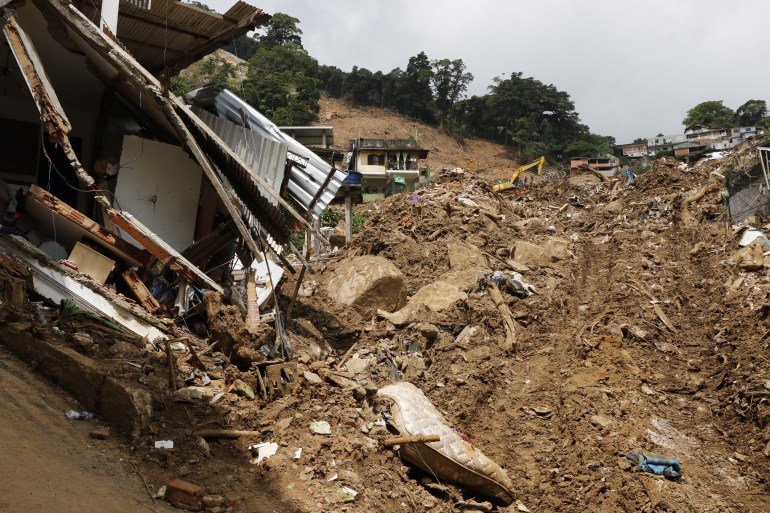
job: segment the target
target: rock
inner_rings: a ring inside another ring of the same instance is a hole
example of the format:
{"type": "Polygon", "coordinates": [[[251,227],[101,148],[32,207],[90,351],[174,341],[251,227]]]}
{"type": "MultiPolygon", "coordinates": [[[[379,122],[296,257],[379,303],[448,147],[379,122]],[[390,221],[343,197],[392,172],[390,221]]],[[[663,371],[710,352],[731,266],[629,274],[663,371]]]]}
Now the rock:
{"type": "Polygon", "coordinates": [[[757,244],[751,244],[733,254],[728,260],[728,263],[736,266],[740,269],[746,271],[758,271],[764,269],[764,255],[762,249],[762,247],[757,244]]]}
{"type": "Polygon", "coordinates": [[[630,470],[633,466],[633,464],[625,457],[619,457],[617,461],[618,466],[622,471],[626,471],[630,470]]]}
{"type": "Polygon", "coordinates": [[[608,429],[615,423],[612,419],[606,416],[599,414],[600,415],[595,415],[590,418],[590,423],[595,427],[603,429],[608,429]]]}
{"type": "Polygon", "coordinates": [[[570,259],[572,255],[569,249],[570,245],[569,241],[552,237],[547,237],[543,244],[539,245],[526,241],[518,241],[514,246],[514,258],[519,262],[525,265],[535,267],[552,267],[562,262],[570,259]]]}
{"type": "Polygon", "coordinates": [[[201,451],[206,458],[211,458],[212,456],[211,450],[208,442],[203,437],[199,437],[197,442],[198,446],[201,450],[201,451]]]}
{"type": "Polygon", "coordinates": [[[111,427],[102,427],[104,428],[99,428],[92,431],[89,434],[92,438],[101,440],[105,440],[109,439],[111,432],[111,427]]]}
{"type": "Polygon", "coordinates": [[[489,268],[483,267],[475,267],[471,268],[461,268],[453,269],[443,274],[439,277],[439,281],[445,282],[456,287],[461,291],[466,292],[477,288],[480,280],[487,274],[491,272],[489,268]]]}
{"type": "Polygon", "coordinates": [[[225,501],[224,497],[220,495],[207,495],[202,498],[203,504],[207,509],[223,505],[225,501]]]}
{"type": "Polygon", "coordinates": [[[362,373],[369,367],[370,359],[368,358],[359,358],[358,355],[353,355],[345,364],[345,368],[354,375],[362,373]]]}
{"type": "Polygon", "coordinates": [[[641,386],[641,390],[645,395],[652,396],[656,395],[656,392],[653,390],[648,386],[644,384],[641,386]]]}
{"type": "Polygon", "coordinates": [[[529,272],[531,268],[517,261],[509,258],[506,262],[507,264],[513,271],[521,273],[529,272]]]}
{"type": "Polygon", "coordinates": [[[399,326],[422,319],[425,314],[430,314],[430,312],[439,312],[449,307],[458,301],[467,299],[467,295],[455,286],[443,281],[437,281],[420,289],[412,296],[404,307],[396,312],[390,313],[378,310],[378,314],[382,316],[394,324],[399,326]]]}
{"type": "Polygon", "coordinates": [[[135,346],[134,345],[124,341],[116,341],[109,349],[109,353],[117,357],[121,357],[126,358],[134,356],[139,354],[140,349],[135,346]]]}
{"type": "Polygon", "coordinates": [[[450,269],[467,269],[476,267],[485,268],[489,267],[486,255],[476,246],[472,244],[462,243],[448,243],[447,247],[450,269]]]}
{"type": "Polygon", "coordinates": [[[327,286],[327,292],[331,299],[342,305],[350,306],[363,315],[371,315],[379,309],[390,311],[396,310],[405,304],[404,275],[388,260],[382,257],[368,255],[350,259],[339,266],[334,273],[327,286]]]}
{"type": "Polygon", "coordinates": [[[79,332],[72,335],[72,339],[76,346],[84,350],[90,349],[93,345],[93,340],[89,334],[79,332]]]}
{"type": "Polygon", "coordinates": [[[433,324],[422,322],[420,322],[415,324],[412,328],[417,331],[429,342],[433,343],[439,338],[440,332],[439,328],[433,324]]]}
{"type": "Polygon", "coordinates": [[[303,377],[310,383],[317,384],[321,384],[323,383],[323,379],[317,374],[310,371],[306,371],[303,373],[303,377]]]}

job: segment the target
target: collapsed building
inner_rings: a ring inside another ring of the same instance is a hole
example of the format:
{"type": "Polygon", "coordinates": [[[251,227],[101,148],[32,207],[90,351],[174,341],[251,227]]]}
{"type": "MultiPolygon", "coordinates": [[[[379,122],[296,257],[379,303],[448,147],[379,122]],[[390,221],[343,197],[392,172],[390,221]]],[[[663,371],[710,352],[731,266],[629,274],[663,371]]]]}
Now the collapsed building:
{"type": "Polygon", "coordinates": [[[241,1],[222,15],[172,0],[71,3],[53,0],[1,2],[3,70],[0,122],[4,134],[0,144],[6,159],[0,171],[0,208],[3,212],[1,246],[4,266],[19,275],[6,284],[20,307],[21,292],[34,292],[50,305],[63,305],[113,322],[115,328],[141,345],[197,336],[205,338],[209,332],[203,300],[206,292],[225,293],[245,314],[251,326],[270,321],[283,333],[276,300],[271,313],[266,305],[285,271],[296,272],[285,255],[295,254],[295,264],[305,260],[289,239],[292,230],[313,230],[313,221],[333,198],[345,175],[281,132],[263,116],[240,101],[215,123],[213,115],[168,92],[168,76],[269,19],[266,13],[241,1]]]}

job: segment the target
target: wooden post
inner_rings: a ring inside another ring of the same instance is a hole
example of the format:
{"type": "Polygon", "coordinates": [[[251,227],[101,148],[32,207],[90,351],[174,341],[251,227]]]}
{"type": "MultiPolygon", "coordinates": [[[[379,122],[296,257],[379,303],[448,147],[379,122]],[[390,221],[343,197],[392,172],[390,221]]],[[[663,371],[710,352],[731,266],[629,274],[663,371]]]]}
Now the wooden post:
{"type": "Polygon", "coordinates": [[[313,242],[313,251],[317,259],[319,258],[321,250],[321,242],[317,234],[320,233],[321,224],[320,217],[314,219],[314,233],[312,234],[313,242]]]}
{"type": "Polygon", "coordinates": [[[345,230],[345,237],[346,243],[350,243],[352,236],[352,200],[349,186],[345,186],[345,197],[344,201],[345,207],[345,222],[346,226],[345,230]]]}

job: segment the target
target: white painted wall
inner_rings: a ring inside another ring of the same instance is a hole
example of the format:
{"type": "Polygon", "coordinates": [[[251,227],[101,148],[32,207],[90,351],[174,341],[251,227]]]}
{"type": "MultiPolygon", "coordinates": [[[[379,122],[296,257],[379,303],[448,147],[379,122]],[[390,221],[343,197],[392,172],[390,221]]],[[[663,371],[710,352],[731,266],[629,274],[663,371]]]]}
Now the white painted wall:
{"type": "Polygon", "coordinates": [[[130,213],[177,251],[182,251],[192,244],[196,222],[202,176],[202,169],[181,147],[144,139],[134,136],[124,137],[116,190],[117,207],[130,213]]]}

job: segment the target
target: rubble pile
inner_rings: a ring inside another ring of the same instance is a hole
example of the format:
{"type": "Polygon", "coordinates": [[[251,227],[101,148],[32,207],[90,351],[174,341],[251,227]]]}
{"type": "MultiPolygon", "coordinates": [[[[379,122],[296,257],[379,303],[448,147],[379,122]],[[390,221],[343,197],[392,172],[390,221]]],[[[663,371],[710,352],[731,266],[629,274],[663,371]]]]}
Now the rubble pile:
{"type": "MultiPolygon", "coordinates": [[[[269,324],[246,326],[241,309],[207,293],[204,301],[212,337],[207,343],[189,334],[143,350],[93,349],[103,337],[83,342],[91,328],[62,326],[76,351],[113,360],[112,374],[151,390],[156,404],[148,431],[132,439],[136,466],[149,483],[160,485],[179,478],[203,487],[208,511],[249,511],[257,489],[279,498],[286,511],[763,511],[770,507],[764,489],[770,452],[767,432],[770,365],[766,363],[770,282],[764,273],[769,243],[757,218],[732,228],[724,219],[724,183],[717,161],[692,165],[664,159],[629,183],[625,177],[573,185],[565,179],[543,182],[502,195],[493,192],[489,181],[454,173],[426,188],[360,206],[370,210],[364,230],[339,252],[317,255],[282,334],[269,324]],[[487,458],[497,480],[463,481],[468,463],[441,459],[456,471],[446,480],[432,466],[413,463],[420,454],[437,458],[440,443],[407,438],[436,435],[455,436],[487,458]],[[396,432],[393,406],[377,391],[404,381],[418,388],[442,422],[435,432],[396,432]],[[263,349],[285,338],[290,358],[271,358],[263,349]],[[158,440],[173,440],[173,451],[155,445],[158,440]]],[[[278,311],[286,311],[297,274],[282,283],[278,311]]]]}

